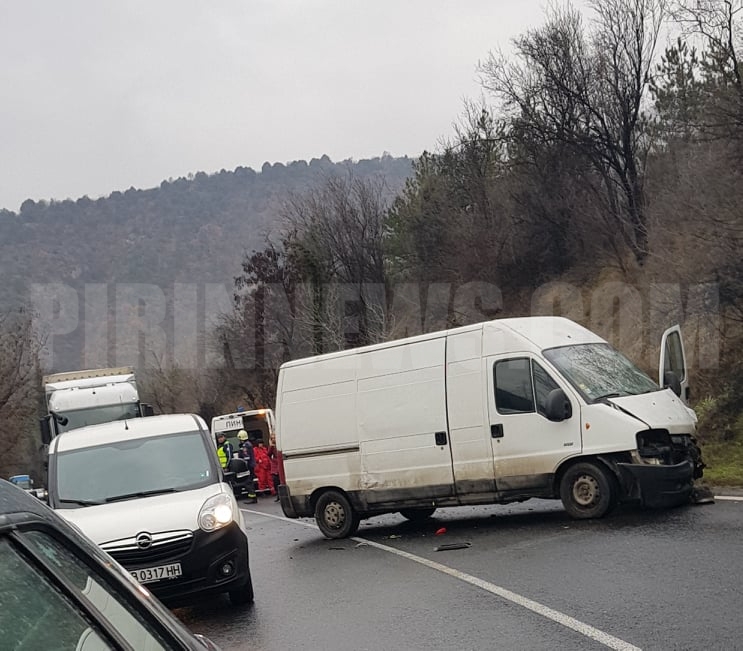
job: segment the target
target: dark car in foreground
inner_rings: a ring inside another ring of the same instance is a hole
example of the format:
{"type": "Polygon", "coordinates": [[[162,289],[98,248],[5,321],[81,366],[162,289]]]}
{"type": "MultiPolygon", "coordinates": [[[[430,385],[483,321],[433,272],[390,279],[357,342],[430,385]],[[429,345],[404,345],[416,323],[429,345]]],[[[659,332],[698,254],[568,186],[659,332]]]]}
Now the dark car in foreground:
{"type": "Polygon", "coordinates": [[[101,649],[121,649],[141,651],[218,649],[209,639],[191,633],[143,586],[139,584],[118,563],[42,502],[5,480],[0,480],[0,648],[12,651],[36,651],[40,649],[53,649],[57,651],[97,651],[101,649]]]}

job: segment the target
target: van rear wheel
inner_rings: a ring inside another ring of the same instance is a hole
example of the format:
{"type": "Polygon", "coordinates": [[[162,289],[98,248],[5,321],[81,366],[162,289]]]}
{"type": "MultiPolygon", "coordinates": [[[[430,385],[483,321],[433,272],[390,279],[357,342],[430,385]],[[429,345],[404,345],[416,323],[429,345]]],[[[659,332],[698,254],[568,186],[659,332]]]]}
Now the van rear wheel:
{"type": "Polygon", "coordinates": [[[617,504],[617,492],[616,483],[606,470],[596,464],[589,462],[581,462],[570,467],[563,476],[560,483],[560,496],[565,509],[572,518],[579,519],[601,518],[606,514],[617,504]]]}
{"type": "Polygon", "coordinates": [[[404,509],[399,512],[402,516],[409,520],[413,522],[419,522],[431,517],[436,510],[436,507],[430,508],[410,509],[404,509]]]}
{"type": "Polygon", "coordinates": [[[320,530],[327,538],[336,539],[344,538],[353,535],[358,529],[360,522],[360,517],[353,509],[345,495],[337,491],[327,491],[321,495],[316,504],[315,511],[315,520],[320,530]]]}

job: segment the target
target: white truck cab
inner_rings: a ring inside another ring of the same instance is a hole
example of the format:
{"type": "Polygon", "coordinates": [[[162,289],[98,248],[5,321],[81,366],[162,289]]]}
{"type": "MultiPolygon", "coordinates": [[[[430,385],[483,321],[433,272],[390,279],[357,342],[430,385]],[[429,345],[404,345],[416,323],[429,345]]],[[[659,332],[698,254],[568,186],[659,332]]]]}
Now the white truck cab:
{"type": "Polygon", "coordinates": [[[152,415],[153,411],[150,405],[140,402],[134,371],[133,367],[118,367],[57,373],[44,376],[43,381],[45,394],[47,413],[41,420],[42,442],[49,443],[53,437],[63,432],[77,428],[111,421],[128,419],[152,415]]]}
{"type": "Polygon", "coordinates": [[[668,506],[689,501],[693,480],[703,468],[694,439],[696,417],[669,385],[682,395],[686,374],[679,329],[665,332],[662,353],[663,387],[655,382],[602,338],[571,320],[558,317],[529,317],[497,320],[356,349],[287,362],[281,367],[277,386],[276,423],[282,478],[279,491],[283,510],[288,517],[314,516],[323,534],[332,538],[350,536],[364,517],[397,510],[410,519],[429,517],[437,507],[522,501],[533,497],[560,498],[569,514],[576,518],[602,517],[621,500],[636,500],[648,506],[668,506]]]}

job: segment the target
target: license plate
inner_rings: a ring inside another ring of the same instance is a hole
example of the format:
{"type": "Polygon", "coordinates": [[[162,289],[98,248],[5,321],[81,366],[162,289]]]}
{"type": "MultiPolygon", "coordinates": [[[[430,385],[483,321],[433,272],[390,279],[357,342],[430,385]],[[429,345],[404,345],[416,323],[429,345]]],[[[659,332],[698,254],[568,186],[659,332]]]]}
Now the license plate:
{"type": "Polygon", "coordinates": [[[171,564],[140,569],[130,570],[131,575],[141,583],[147,583],[167,579],[173,579],[181,576],[182,572],[180,562],[171,564]]]}

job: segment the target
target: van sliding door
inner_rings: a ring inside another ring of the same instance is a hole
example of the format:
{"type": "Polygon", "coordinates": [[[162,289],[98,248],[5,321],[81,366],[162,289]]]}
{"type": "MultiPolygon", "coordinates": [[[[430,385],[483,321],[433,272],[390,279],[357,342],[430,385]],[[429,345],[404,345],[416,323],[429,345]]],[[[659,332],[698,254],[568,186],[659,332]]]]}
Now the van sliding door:
{"type": "Polygon", "coordinates": [[[357,355],[357,424],[361,454],[362,485],[366,502],[373,503],[453,495],[453,478],[446,409],[445,368],[445,337],[439,337],[377,350],[357,355]]]}

